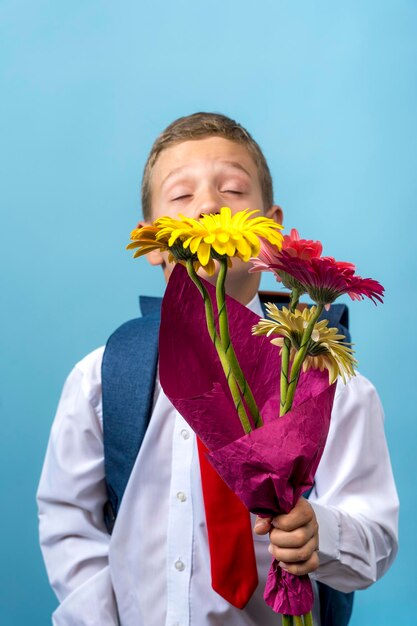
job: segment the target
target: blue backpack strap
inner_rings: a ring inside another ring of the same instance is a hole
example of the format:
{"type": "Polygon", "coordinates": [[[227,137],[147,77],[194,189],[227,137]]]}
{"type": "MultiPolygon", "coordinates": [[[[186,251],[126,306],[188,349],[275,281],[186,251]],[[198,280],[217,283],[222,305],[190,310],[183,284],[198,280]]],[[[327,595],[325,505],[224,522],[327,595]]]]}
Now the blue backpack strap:
{"type": "Polygon", "coordinates": [[[351,616],[353,608],[354,592],[344,593],[336,590],[318,581],[318,587],[320,603],[320,618],[322,626],[347,626],[351,616]]]}
{"type": "Polygon", "coordinates": [[[161,298],[140,298],[140,305],[144,317],[131,320],[119,327],[108,340],[103,357],[102,370],[103,424],[105,471],[108,499],[104,509],[104,518],[107,529],[111,533],[128,480],[144,437],[151,413],[157,363],[161,298]]]}
{"type": "Polygon", "coordinates": [[[329,321],[329,327],[336,327],[345,337],[345,342],[351,342],[351,336],[349,330],[349,310],[346,304],[332,304],[329,311],[324,310],[320,316],[319,320],[326,319],[329,321]]]}

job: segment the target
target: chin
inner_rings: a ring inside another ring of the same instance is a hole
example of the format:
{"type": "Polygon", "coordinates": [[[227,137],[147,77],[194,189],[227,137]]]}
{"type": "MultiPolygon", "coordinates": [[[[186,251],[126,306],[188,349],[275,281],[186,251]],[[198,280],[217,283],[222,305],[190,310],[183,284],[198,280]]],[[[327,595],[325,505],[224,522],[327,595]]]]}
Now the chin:
{"type": "Polygon", "coordinates": [[[210,283],[214,285],[216,284],[219,268],[219,263],[216,261],[214,261],[215,265],[215,270],[213,274],[212,275],[208,275],[206,271],[201,267],[199,268],[197,272],[198,276],[199,276],[210,283]]]}
{"type": "MultiPolygon", "coordinates": [[[[228,268],[227,276],[226,281],[226,285],[231,282],[237,280],[248,277],[248,272],[250,267],[250,263],[245,263],[238,258],[232,258],[232,266],[228,268]]],[[[214,285],[216,284],[219,268],[219,263],[216,261],[214,261],[215,265],[215,272],[211,276],[207,274],[205,270],[201,266],[197,273],[202,278],[214,285]]]]}

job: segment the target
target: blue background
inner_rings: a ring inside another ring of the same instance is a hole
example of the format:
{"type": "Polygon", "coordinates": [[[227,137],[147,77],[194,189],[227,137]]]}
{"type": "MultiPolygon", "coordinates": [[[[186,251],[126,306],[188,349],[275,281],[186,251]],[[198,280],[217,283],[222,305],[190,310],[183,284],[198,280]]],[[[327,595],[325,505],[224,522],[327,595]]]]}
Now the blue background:
{"type": "MultiPolygon", "coordinates": [[[[287,229],[296,225],[305,237],[322,239],[327,254],[356,263],[360,274],[377,278],[387,287],[386,303],[376,308],[369,302],[351,304],[351,327],[362,372],[377,384],[386,410],[386,429],[402,504],[401,551],[391,571],[369,590],[357,594],[353,625],[410,624],[417,606],[415,576],[415,499],[416,415],[413,395],[415,342],[416,226],[416,119],[417,3],[413,0],[331,2],[220,0],[141,3],[75,0],[69,2],[2,0],[0,4],[0,151],[3,276],[1,342],[1,516],[0,623],[10,626],[47,624],[56,602],[48,585],[38,545],[35,495],[51,422],[65,376],[77,360],[104,341],[116,326],[136,314],[136,293],[161,294],[164,286],[161,272],[132,257],[123,249],[140,212],[139,192],[142,167],[155,136],[175,117],[200,110],[217,110],[232,116],[246,126],[263,147],[274,177],[276,201],[285,208],[287,229]]],[[[270,276],[263,286],[273,288],[275,284],[270,276]]]]}

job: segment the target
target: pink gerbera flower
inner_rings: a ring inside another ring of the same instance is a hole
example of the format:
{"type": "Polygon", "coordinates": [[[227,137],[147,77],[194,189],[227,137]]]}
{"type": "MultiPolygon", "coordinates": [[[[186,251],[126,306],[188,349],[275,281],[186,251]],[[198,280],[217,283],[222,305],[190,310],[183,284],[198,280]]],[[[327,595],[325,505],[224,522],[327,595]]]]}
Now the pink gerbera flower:
{"type": "Polygon", "coordinates": [[[322,245],[320,241],[301,239],[297,230],[293,228],[290,232],[290,235],[285,235],[283,238],[282,249],[292,256],[295,256],[305,260],[309,260],[312,258],[320,257],[322,252],[322,245]]]}

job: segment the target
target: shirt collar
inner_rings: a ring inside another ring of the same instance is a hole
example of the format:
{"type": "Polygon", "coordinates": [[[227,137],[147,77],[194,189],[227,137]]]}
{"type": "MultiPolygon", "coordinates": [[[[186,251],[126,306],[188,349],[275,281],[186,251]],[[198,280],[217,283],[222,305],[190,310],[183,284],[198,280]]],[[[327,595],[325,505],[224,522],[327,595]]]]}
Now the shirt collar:
{"type": "Polygon", "coordinates": [[[261,303],[258,292],[256,293],[252,300],[246,305],[249,310],[261,317],[264,317],[264,314],[261,303]]]}

